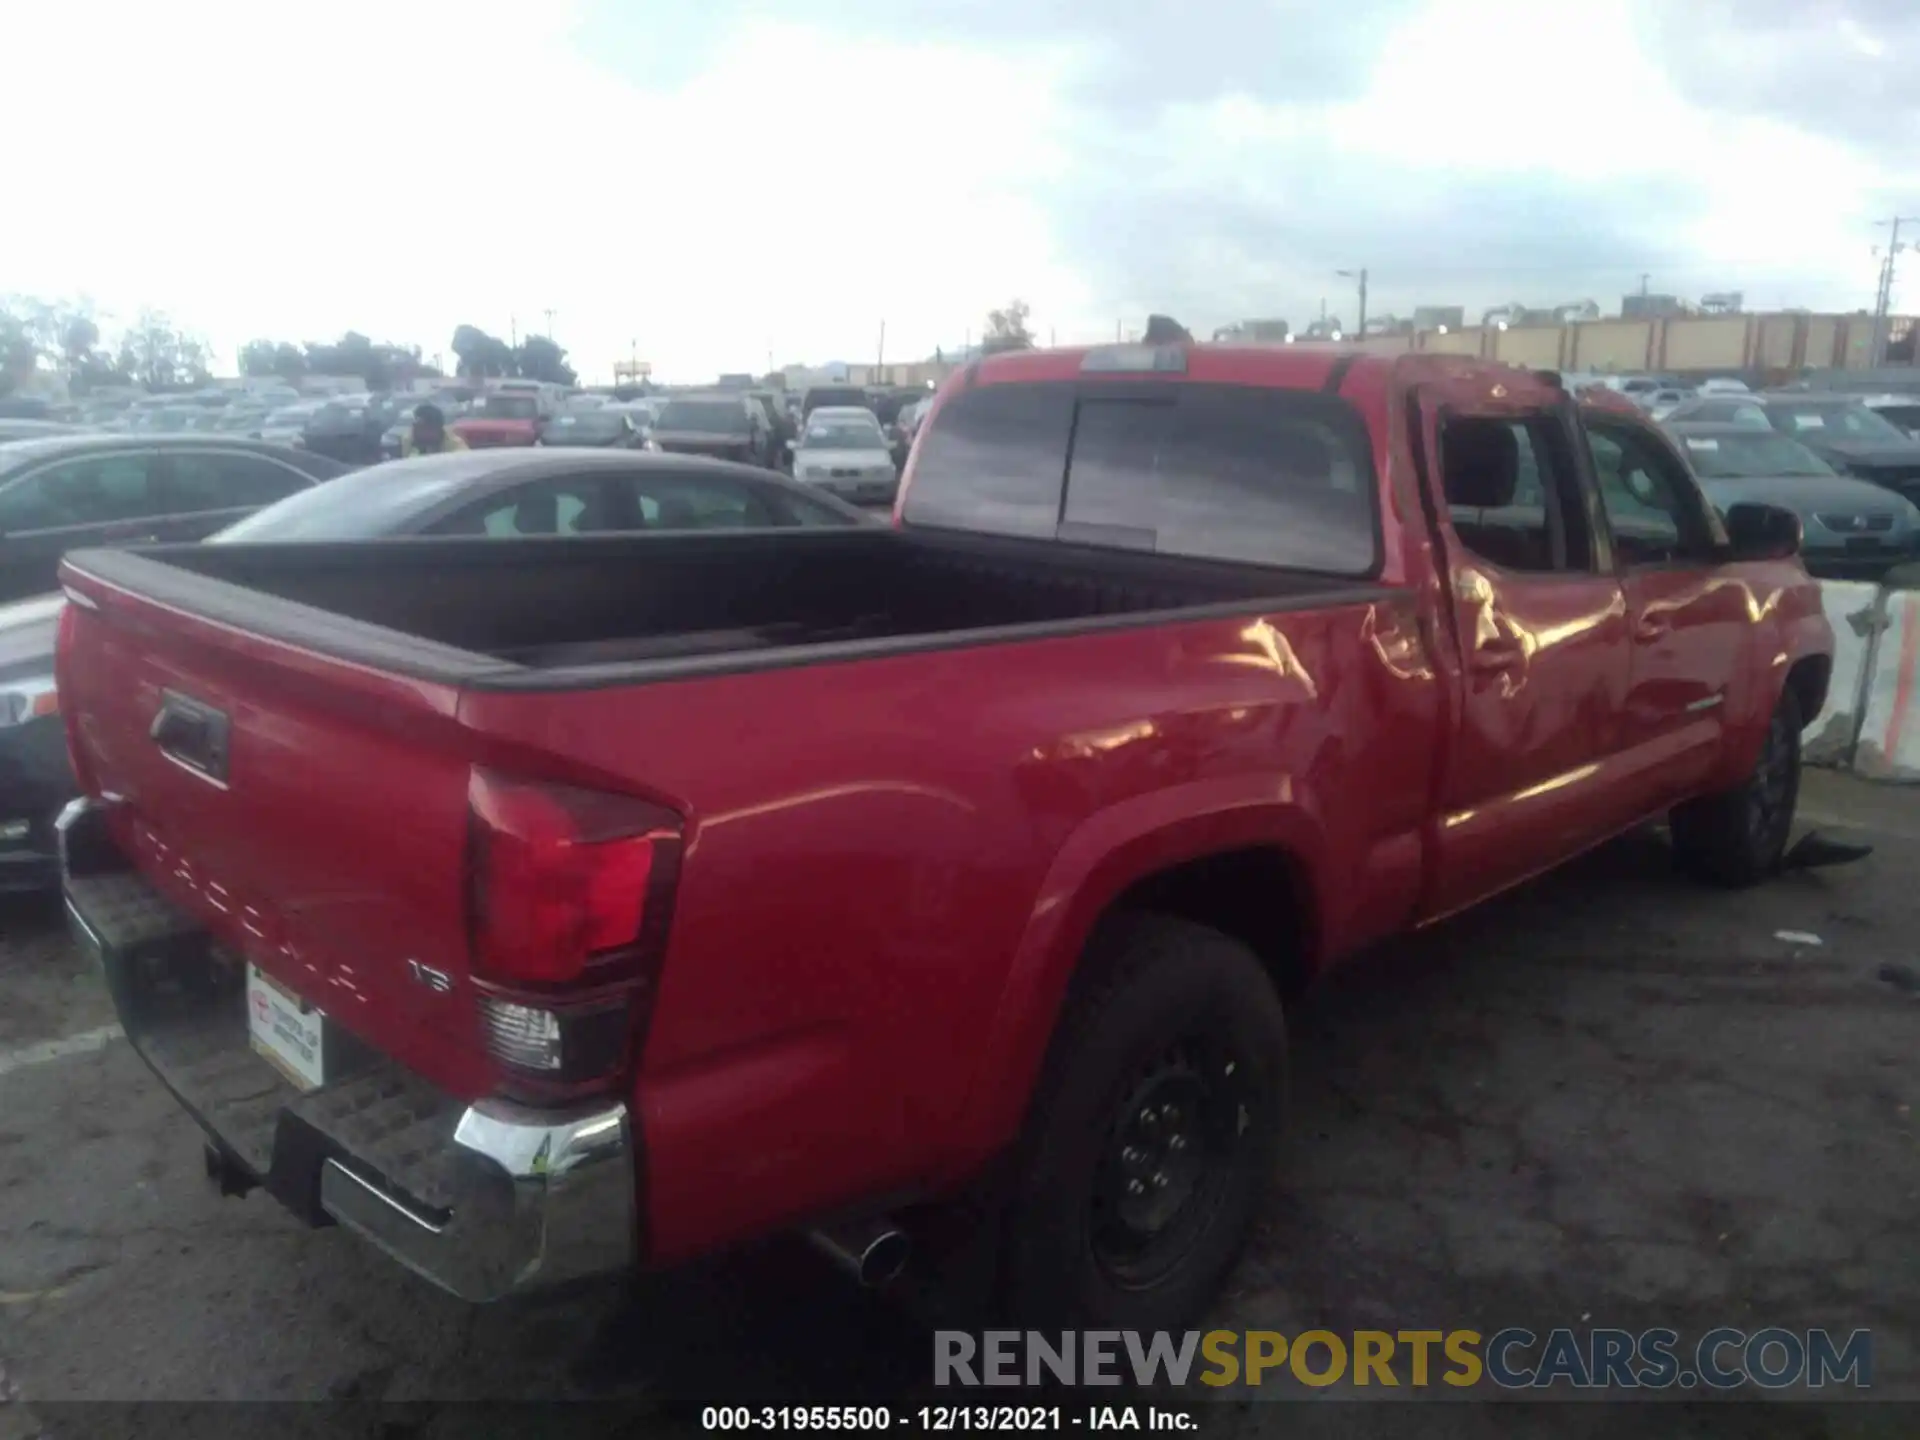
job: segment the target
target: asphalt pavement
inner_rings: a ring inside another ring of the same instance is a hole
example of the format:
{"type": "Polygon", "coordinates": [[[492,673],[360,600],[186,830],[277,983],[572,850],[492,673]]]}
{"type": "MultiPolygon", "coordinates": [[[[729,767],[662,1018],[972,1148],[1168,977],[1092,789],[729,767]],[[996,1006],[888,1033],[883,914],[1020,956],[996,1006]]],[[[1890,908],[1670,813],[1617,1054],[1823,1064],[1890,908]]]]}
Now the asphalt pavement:
{"type": "MultiPolygon", "coordinates": [[[[1920,902],[1920,795],[1810,771],[1802,804],[1807,823],[1877,848],[1853,867],[1789,875],[1741,896],[1699,889],[1674,876],[1658,832],[1633,835],[1480,911],[1350,965],[1295,1009],[1293,1135],[1259,1236],[1207,1326],[1280,1332],[1584,1326],[1871,1330],[1874,1397],[1920,1401],[1920,1129],[1920,996],[1913,988],[1920,902]]],[[[367,1434],[470,1435],[482,1410],[463,1402],[613,1400],[640,1434],[697,1431],[700,1408],[751,1390],[819,1404],[928,1395],[931,1338],[916,1307],[854,1289],[807,1248],[783,1239],[675,1273],[481,1310],[448,1299],[338,1230],[307,1231],[262,1196],[221,1200],[204,1180],[198,1135],[114,1031],[105,995],[65,941],[50,905],[0,909],[0,1435],[167,1434],[165,1408],[89,1408],[88,1401],[335,1401],[274,1409],[266,1434],[370,1404],[367,1434]]],[[[1202,1410],[1203,1433],[1375,1434],[1391,1423],[1424,1436],[1619,1434],[1621,1411],[1592,1404],[1451,1403],[1443,1393],[1384,1408],[1344,1385],[1278,1402],[1240,1394],[1202,1410]]],[[[1920,1433],[1919,1412],[1863,1403],[1853,1394],[1735,1406],[1637,1402],[1636,1434],[1841,1436],[1920,1433]]]]}

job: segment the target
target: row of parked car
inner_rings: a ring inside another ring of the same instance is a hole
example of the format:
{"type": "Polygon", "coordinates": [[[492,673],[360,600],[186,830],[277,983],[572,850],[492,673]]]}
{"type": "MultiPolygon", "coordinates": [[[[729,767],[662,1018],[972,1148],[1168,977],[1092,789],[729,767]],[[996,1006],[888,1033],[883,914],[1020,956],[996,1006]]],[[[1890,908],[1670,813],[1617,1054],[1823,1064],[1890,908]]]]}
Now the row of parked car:
{"type": "Polygon", "coordinates": [[[223,436],[283,445],[347,465],[366,465],[401,456],[415,410],[424,403],[436,406],[468,448],[571,447],[650,449],[733,460],[779,470],[796,470],[811,483],[864,501],[891,500],[891,487],[876,483],[875,450],[887,453],[896,477],[930,396],[924,388],[814,387],[801,394],[762,388],[664,392],[628,398],[530,381],[451,385],[429,393],[350,394],[310,399],[287,393],[215,390],[180,396],[148,397],[80,410],[66,422],[0,417],[0,442],[90,430],[114,434],[223,436]]]}
{"type": "Polygon", "coordinates": [[[1790,509],[1800,516],[1804,532],[1801,558],[1816,578],[1878,578],[1893,565],[1920,555],[1920,397],[1867,397],[1813,390],[1752,391],[1737,382],[1712,382],[1676,400],[1671,387],[1611,385],[1639,405],[1678,442],[1708,497],[1724,513],[1733,503],[1760,502],[1790,509]],[[1908,419],[1915,429],[1904,428],[1895,417],[1908,419]]]}

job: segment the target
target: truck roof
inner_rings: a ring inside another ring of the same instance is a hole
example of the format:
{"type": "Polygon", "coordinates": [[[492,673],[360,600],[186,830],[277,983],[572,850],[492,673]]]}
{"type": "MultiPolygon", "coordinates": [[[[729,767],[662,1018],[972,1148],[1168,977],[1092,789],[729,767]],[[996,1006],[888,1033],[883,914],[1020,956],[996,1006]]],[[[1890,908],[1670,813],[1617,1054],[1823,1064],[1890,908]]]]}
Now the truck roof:
{"type": "Polygon", "coordinates": [[[1190,380],[1292,389],[1323,389],[1333,380],[1373,371],[1382,381],[1407,385],[1428,381],[1484,381],[1507,386],[1515,399],[1536,388],[1544,402],[1560,387],[1533,370],[1470,356],[1410,352],[1383,354],[1354,345],[1307,343],[1282,346],[1208,342],[1180,343],[1161,346],[1107,345],[1007,352],[980,358],[962,371],[960,383],[1033,383],[1102,378],[1147,380],[1180,376],[1190,380]],[[1156,369],[1149,358],[1155,354],[1179,360],[1156,369]]]}

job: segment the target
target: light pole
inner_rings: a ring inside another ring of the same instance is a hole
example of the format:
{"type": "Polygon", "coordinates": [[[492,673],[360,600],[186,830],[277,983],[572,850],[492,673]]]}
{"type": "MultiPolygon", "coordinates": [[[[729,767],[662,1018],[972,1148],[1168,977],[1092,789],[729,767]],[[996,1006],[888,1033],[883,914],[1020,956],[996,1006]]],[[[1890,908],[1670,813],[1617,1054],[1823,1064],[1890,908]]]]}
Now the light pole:
{"type": "Polygon", "coordinates": [[[1358,293],[1358,316],[1355,331],[1356,336],[1363,336],[1365,332],[1367,309],[1368,271],[1363,267],[1357,270],[1342,269],[1335,272],[1338,277],[1356,280],[1358,293]]]}
{"type": "Polygon", "coordinates": [[[1920,224],[1920,218],[1895,216],[1891,221],[1878,222],[1883,226],[1890,226],[1890,236],[1881,269],[1871,327],[1869,366],[1876,368],[1883,365],[1897,256],[1910,246],[1899,239],[1902,224],[1920,224]]]}

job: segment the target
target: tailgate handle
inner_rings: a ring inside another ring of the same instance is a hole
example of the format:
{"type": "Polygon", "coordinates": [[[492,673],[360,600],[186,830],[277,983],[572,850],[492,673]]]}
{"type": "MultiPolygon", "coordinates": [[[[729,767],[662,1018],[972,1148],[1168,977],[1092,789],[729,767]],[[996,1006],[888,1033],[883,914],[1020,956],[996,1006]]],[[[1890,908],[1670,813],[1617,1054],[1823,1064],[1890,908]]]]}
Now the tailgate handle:
{"type": "Polygon", "coordinates": [[[225,714],[186,695],[163,689],[161,705],[150,728],[150,737],[163,754],[191,771],[217,783],[224,784],[227,773],[229,722],[225,714]]]}

